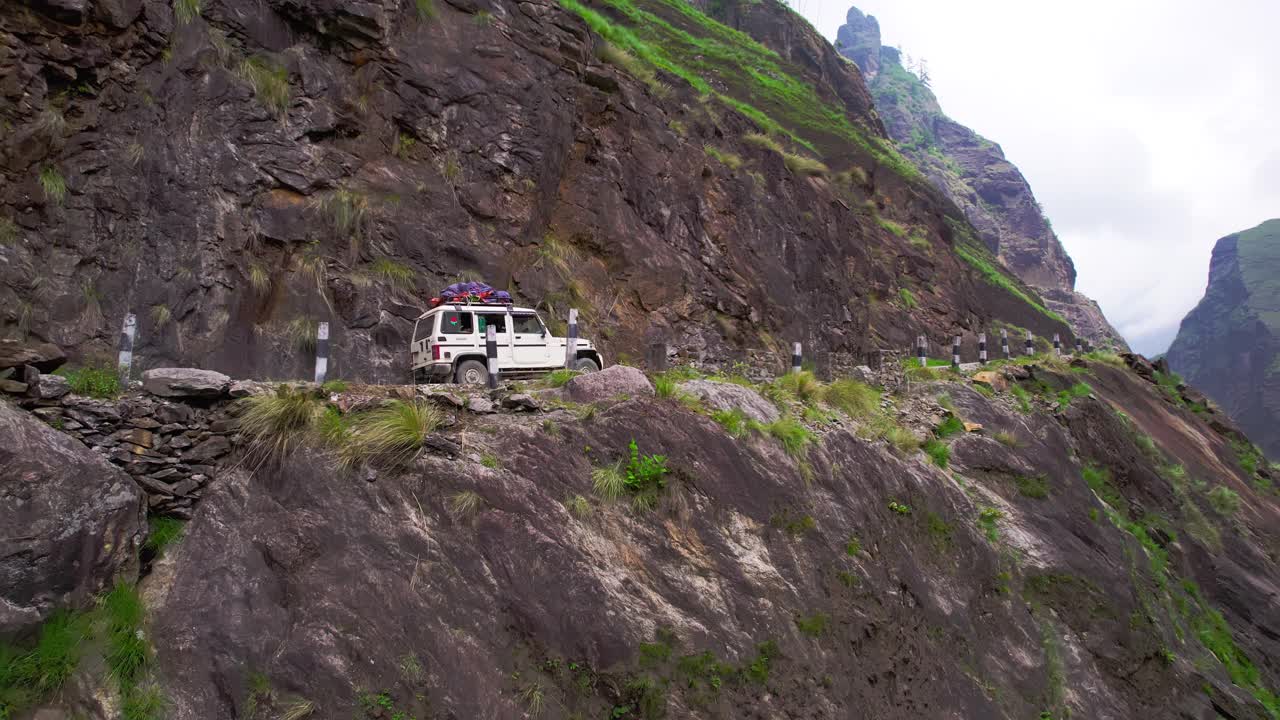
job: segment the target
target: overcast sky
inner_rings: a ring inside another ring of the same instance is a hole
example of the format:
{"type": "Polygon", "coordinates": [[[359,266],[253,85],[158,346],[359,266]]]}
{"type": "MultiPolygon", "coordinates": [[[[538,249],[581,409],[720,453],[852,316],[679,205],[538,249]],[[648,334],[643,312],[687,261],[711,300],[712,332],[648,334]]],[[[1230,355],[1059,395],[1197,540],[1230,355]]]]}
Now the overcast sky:
{"type": "MultiPolygon", "coordinates": [[[[1204,294],[1211,248],[1216,240],[1280,214],[1280,0],[1222,0],[1212,3],[1177,0],[1075,0],[1069,3],[1007,0],[857,0],[856,6],[879,19],[884,43],[928,60],[933,88],[945,113],[997,143],[1024,173],[1077,266],[1077,288],[1099,301],[1108,317],[1137,350],[1151,355],[1166,350],[1182,318],[1204,294]]],[[[790,0],[824,35],[833,40],[850,4],[842,0],[790,0]]]]}

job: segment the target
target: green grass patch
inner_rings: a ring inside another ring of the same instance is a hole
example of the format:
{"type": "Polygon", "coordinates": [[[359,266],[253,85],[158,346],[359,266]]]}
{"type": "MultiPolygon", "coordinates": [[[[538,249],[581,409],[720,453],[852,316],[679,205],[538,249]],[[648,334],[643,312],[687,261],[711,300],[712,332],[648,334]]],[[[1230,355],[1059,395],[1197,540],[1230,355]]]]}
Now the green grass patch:
{"type": "Polygon", "coordinates": [[[707,156],[713,158],[733,171],[740,169],[744,163],[742,157],[729,151],[723,151],[718,149],[711,145],[704,145],[704,151],[707,156]]]}
{"type": "Polygon", "coordinates": [[[283,118],[287,111],[291,97],[291,88],[289,84],[287,70],[282,66],[267,58],[258,56],[247,58],[240,63],[237,74],[251,85],[258,100],[278,117],[283,118]]]}
{"type": "Polygon", "coordinates": [[[983,531],[985,536],[992,542],[997,542],[999,538],[998,521],[1005,516],[1000,510],[990,507],[985,507],[980,512],[977,522],[979,526],[983,531]]]}
{"type": "Polygon", "coordinates": [[[185,526],[184,522],[176,518],[152,515],[148,517],[148,524],[149,528],[148,535],[143,548],[157,557],[161,555],[166,548],[181,539],[185,526]]]}
{"type": "Polygon", "coordinates": [[[26,648],[0,643],[0,718],[18,717],[21,712],[37,704],[57,691],[76,669],[83,653],[85,641],[91,634],[91,618],[88,614],[59,611],[49,617],[41,627],[34,646],[26,648]]]}
{"type": "Polygon", "coordinates": [[[329,380],[321,385],[321,390],[326,394],[337,394],[344,393],[349,389],[349,384],[343,380],[329,380]]]}
{"type": "Polygon", "coordinates": [[[851,120],[844,108],[823,99],[812,86],[798,79],[798,72],[776,53],[745,34],[715,21],[693,6],[679,0],[654,0],[651,12],[628,0],[600,0],[609,9],[610,17],[575,0],[560,0],[561,6],[581,17],[592,31],[657,70],[679,77],[689,83],[697,92],[716,99],[754,121],[766,135],[788,137],[805,148],[855,146],[903,177],[920,181],[920,172],[887,142],[866,133],[851,120]]]}
{"type": "Polygon", "coordinates": [[[909,309],[915,309],[919,304],[916,298],[910,289],[903,287],[898,290],[899,298],[905,308],[909,309]]]}
{"type": "Polygon", "coordinates": [[[1016,384],[1011,387],[1010,391],[1014,398],[1019,410],[1023,413],[1030,413],[1032,409],[1030,402],[1030,393],[1020,385],[1016,384]]]}
{"type": "Polygon", "coordinates": [[[996,262],[985,249],[979,249],[974,245],[969,245],[963,242],[957,242],[954,247],[956,254],[979,273],[988,283],[1004,290],[1047,317],[1056,321],[1065,323],[1064,319],[1058,314],[1047,309],[1038,298],[1033,297],[1008,275],[1006,271],[996,268],[996,262]]]}
{"type": "Polygon", "coordinates": [[[764,431],[779,441],[788,455],[794,458],[803,458],[807,453],[808,445],[814,441],[814,434],[801,423],[792,418],[784,416],[764,426],[764,431]]]}
{"type": "Polygon", "coordinates": [[[1238,493],[1224,486],[1216,486],[1208,494],[1209,501],[1215,512],[1225,517],[1231,517],[1237,513],[1241,505],[1241,499],[1238,493]]]}
{"type": "Polygon", "coordinates": [[[1044,499],[1048,497],[1049,493],[1049,485],[1046,476],[1042,475],[1034,476],[1025,476],[1019,475],[1015,477],[1015,484],[1020,494],[1026,497],[1037,499],[1044,499]]]}
{"type": "Polygon", "coordinates": [[[770,136],[760,133],[748,133],[742,136],[743,141],[749,144],[781,155],[786,151],[779,142],[770,136]]]}
{"type": "Polygon", "coordinates": [[[940,468],[947,468],[950,456],[950,448],[944,443],[937,439],[931,438],[922,445],[923,452],[927,455],[934,464],[940,468]]]}
{"type": "Polygon", "coordinates": [[[72,393],[84,396],[101,399],[113,399],[119,396],[121,392],[120,378],[116,368],[103,365],[74,368],[66,367],[60,368],[53,373],[67,379],[72,393]]]}
{"type": "Polygon", "coordinates": [[[825,631],[829,622],[829,617],[823,613],[815,613],[808,616],[796,616],[795,621],[797,629],[802,633],[811,637],[817,637],[822,635],[825,631]]]}
{"type": "Polygon", "coordinates": [[[903,238],[907,237],[907,230],[901,225],[893,220],[877,217],[877,221],[880,227],[898,238],[903,238]]]}
{"type": "Polygon", "coordinates": [[[851,379],[841,379],[831,382],[826,388],[823,399],[829,405],[843,412],[850,417],[856,419],[868,419],[880,412],[881,392],[859,381],[851,379]]]}
{"type": "Polygon", "coordinates": [[[39,183],[46,199],[58,205],[63,203],[68,192],[65,178],[57,169],[51,166],[47,166],[39,173],[39,183]]]}
{"type": "Polygon", "coordinates": [[[1077,383],[1070,388],[1059,392],[1056,398],[1059,409],[1064,410],[1069,407],[1073,399],[1089,396],[1092,392],[1092,388],[1088,385],[1084,383],[1077,383]]]}
{"type": "Polygon", "coordinates": [[[751,427],[749,420],[743,411],[739,407],[726,410],[716,410],[711,413],[712,420],[721,425],[728,434],[736,438],[741,438],[747,435],[751,427]]]}
{"type": "Polygon", "coordinates": [[[1124,503],[1123,497],[1111,482],[1111,471],[1098,465],[1088,464],[1082,468],[1082,477],[1090,488],[1108,505],[1118,510],[1123,508],[1124,503]]]}
{"type": "Polygon", "coordinates": [[[964,432],[964,423],[957,415],[951,414],[946,417],[935,429],[935,435],[939,438],[946,438],[964,432]]]}
{"type": "Polygon", "coordinates": [[[549,387],[556,388],[563,387],[567,382],[580,374],[579,371],[568,369],[560,369],[550,372],[545,376],[544,381],[549,387]]]}
{"type": "Polygon", "coordinates": [[[795,153],[783,152],[784,163],[788,170],[795,175],[803,177],[826,176],[830,171],[826,165],[817,159],[795,153]]]}

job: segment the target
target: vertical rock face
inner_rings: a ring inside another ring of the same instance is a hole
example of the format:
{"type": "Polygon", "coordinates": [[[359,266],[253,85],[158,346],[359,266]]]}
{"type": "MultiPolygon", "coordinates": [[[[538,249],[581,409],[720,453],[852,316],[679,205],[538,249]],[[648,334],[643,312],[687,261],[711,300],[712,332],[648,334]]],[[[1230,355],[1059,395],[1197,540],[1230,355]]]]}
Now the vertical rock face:
{"type": "Polygon", "coordinates": [[[1049,308],[1064,316],[1076,332],[1096,343],[1128,348],[1120,334],[1109,324],[1095,301],[1074,290],[1076,271],[1020,171],[1006,159],[1000,146],[946,116],[926,82],[905,67],[899,50],[881,46],[878,20],[851,7],[846,24],[837,31],[836,49],[860,66],[869,84],[882,120],[901,150],[918,165],[934,185],[961,209],[988,248],[1020,279],[1039,290],[1049,308]]]}
{"type": "Polygon", "coordinates": [[[0,637],[33,627],[57,607],[84,605],[118,576],[136,573],[137,548],[145,533],[144,495],[126,474],[74,439],[49,427],[32,416],[0,401],[0,637]]]}
{"type": "Polygon", "coordinates": [[[1272,219],[1254,228],[1219,239],[1213,250],[1206,293],[1198,305],[1185,317],[1167,356],[1170,367],[1222,406],[1273,459],[1280,458],[1280,334],[1280,219],[1272,219]]]}
{"type": "Polygon", "coordinates": [[[330,322],[332,376],[391,383],[407,376],[407,343],[427,297],[462,276],[485,279],[556,317],[575,305],[608,355],[638,357],[656,334],[683,357],[727,365],[748,357],[783,358],[787,341],[801,340],[823,357],[860,359],[874,349],[906,347],[916,334],[972,336],[998,320],[1049,334],[1068,331],[1063,324],[983,280],[951,252],[953,211],[890,146],[860,72],[782,4],[754,3],[729,8],[767,49],[678,3],[642,2],[628,16],[612,6],[595,8],[673,58],[659,71],[612,52],[578,15],[553,2],[183,2],[137,0],[116,3],[0,4],[0,119],[13,130],[0,135],[0,339],[52,341],[77,363],[114,357],[125,318],[136,317],[135,370],[194,366],[238,377],[310,378],[318,321],[330,322]],[[663,28],[675,27],[721,49],[710,55],[663,28]],[[783,139],[784,148],[746,142],[761,131],[783,139]],[[907,289],[913,302],[887,302],[907,289]]]}

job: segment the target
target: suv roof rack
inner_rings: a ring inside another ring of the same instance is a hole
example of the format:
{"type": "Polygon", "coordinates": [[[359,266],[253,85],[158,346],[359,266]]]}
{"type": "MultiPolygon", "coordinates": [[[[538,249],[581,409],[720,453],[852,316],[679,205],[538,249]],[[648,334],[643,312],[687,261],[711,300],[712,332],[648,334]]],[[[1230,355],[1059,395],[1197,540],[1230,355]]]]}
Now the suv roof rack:
{"type": "Polygon", "coordinates": [[[463,298],[455,298],[446,300],[441,298],[432,298],[431,303],[433,308],[449,305],[466,306],[514,306],[513,300],[502,300],[490,298],[481,298],[473,296],[468,296],[463,298]]]}

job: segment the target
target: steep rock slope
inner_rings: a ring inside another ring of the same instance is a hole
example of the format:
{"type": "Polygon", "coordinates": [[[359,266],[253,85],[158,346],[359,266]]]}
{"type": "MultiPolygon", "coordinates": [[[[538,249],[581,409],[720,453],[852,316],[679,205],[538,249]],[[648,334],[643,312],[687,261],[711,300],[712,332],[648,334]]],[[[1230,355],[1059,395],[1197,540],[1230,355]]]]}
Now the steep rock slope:
{"type": "Polygon", "coordinates": [[[0,334],[55,341],[79,363],[111,359],[126,314],[137,316],[136,369],[177,364],[220,369],[234,376],[307,377],[319,321],[331,322],[333,375],[383,381],[407,378],[404,346],[425,297],[459,277],[485,278],[558,316],[575,304],[611,356],[639,357],[650,339],[664,339],[681,355],[724,365],[748,356],[780,366],[791,340],[802,340],[826,366],[844,367],[876,348],[905,349],[918,332],[943,343],[954,333],[972,334],[1002,322],[1046,334],[1069,331],[1030,289],[954,249],[969,230],[955,210],[923,182],[884,137],[861,76],[782,5],[762,3],[797,51],[777,53],[673,0],[560,5],[550,1],[293,2],[102,1],[71,3],[5,3],[0,9],[0,113],[9,130],[0,141],[0,334]]]}
{"type": "Polygon", "coordinates": [[[906,155],[922,169],[932,183],[962,210],[989,249],[1019,278],[1038,289],[1052,309],[1063,315],[1078,333],[1097,344],[1128,349],[1121,335],[1109,324],[1096,302],[1075,290],[1076,271],[1020,171],[1004,157],[1001,147],[946,116],[929,87],[905,67],[897,49],[882,46],[878,21],[853,6],[837,35],[837,49],[861,68],[875,98],[876,108],[889,133],[906,155]]]}
{"type": "MultiPolygon", "coordinates": [[[[1107,359],[1008,366],[985,380],[995,388],[1020,387],[1021,395],[960,379],[916,384],[849,417],[815,399],[803,406],[777,386],[768,392],[811,437],[788,442],[708,416],[708,406],[658,396],[626,367],[593,376],[594,389],[535,390],[544,412],[448,413],[453,420],[413,462],[345,470],[317,437],[280,460],[228,462],[197,507],[183,539],[154,561],[141,587],[147,608],[148,682],[173,718],[641,718],[920,718],[1137,717],[1274,719],[1280,711],[1278,505],[1267,469],[1237,467],[1230,444],[1243,440],[1220,416],[1196,414],[1153,384],[1151,366],[1131,357],[1136,372],[1107,359]],[[644,504],[628,491],[610,502],[599,479],[634,454],[663,454],[668,472],[644,504]],[[885,420],[934,439],[928,454],[874,439],[885,420]],[[956,431],[960,418],[986,431],[956,431]],[[595,402],[591,413],[566,398],[595,402]]],[[[100,695],[91,684],[45,697],[51,708],[83,705],[81,694],[100,695]]],[[[335,398],[334,408],[370,404],[367,387],[335,398]]],[[[733,383],[730,398],[761,391],[733,383]]]]}
{"type": "Polygon", "coordinates": [[[1280,219],[1272,219],[1257,227],[1219,239],[1213,250],[1207,287],[1204,297],[1184,319],[1167,355],[1168,365],[1222,406],[1259,444],[1272,459],[1280,458],[1280,219]]]}

